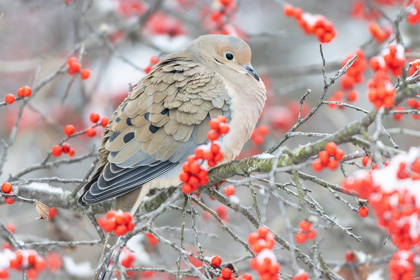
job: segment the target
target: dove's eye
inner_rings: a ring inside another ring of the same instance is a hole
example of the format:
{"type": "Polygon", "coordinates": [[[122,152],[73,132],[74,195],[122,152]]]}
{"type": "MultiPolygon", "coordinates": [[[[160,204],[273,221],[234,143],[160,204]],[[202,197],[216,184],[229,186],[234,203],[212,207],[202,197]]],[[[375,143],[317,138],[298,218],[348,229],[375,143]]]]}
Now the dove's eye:
{"type": "Polygon", "coordinates": [[[234,55],[230,52],[226,52],[225,55],[226,59],[230,60],[234,59],[234,55]]]}

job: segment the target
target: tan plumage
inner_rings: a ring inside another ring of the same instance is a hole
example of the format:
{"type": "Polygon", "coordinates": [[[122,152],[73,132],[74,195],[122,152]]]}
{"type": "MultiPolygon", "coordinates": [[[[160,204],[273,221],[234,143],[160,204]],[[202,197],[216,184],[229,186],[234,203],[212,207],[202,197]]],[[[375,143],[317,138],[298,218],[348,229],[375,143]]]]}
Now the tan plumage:
{"type": "Polygon", "coordinates": [[[232,36],[214,35],[207,35],[199,38],[183,51],[170,54],[154,67],[152,71],[137,84],[114,113],[103,135],[102,145],[100,149],[100,166],[96,174],[86,186],[85,191],[79,200],[82,205],[90,205],[118,196],[116,207],[126,210],[132,207],[137,200],[135,211],[150,188],[159,188],[180,185],[179,176],[181,166],[188,156],[193,154],[195,148],[207,141],[208,123],[210,119],[220,115],[226,115],[231,125],[231,131],[221,142],[225,157],[224,162],[231,160],[238,155],[244,144],[249,138],[261,113],[265,100],[265,87],[250,65],[251,53],[249,46],[241,40],[232,36]],[[233,59],[228,59],[228,53],[232,55],[233,59]]]}

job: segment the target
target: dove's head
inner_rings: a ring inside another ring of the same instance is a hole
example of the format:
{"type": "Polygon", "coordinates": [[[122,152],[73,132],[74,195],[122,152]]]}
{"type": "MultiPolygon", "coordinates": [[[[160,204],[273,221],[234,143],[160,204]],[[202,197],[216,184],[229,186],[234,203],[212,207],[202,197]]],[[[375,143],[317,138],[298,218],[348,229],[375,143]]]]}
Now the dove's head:
{"type": "Polygon", "coordinates": [[[203,62],[225,78],[227,77],[242,80],[244,75],[248,78],[260,82],[260,78],[251,65],[251,50],[248,44],[236,37],[225,35],[204,35],[195,40],[189,49],[190,54],[203,62]]]}

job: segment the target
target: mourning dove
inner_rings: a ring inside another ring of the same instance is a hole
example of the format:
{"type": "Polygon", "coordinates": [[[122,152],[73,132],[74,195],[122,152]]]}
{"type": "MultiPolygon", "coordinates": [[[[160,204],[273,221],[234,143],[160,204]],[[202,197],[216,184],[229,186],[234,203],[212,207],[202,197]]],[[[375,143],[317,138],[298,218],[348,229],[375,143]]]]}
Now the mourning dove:
{"type": "Polygon", "coordinates": [[[198,38],[185,50],[168,55],[157,64],[148,75],[141,79],[114,113],[103,134],[103,139],[100,151],[100,164],[96,173],[84,188],[83,194],[79,199],[80,205],[87,206],[117,197],[115,208],[126,211],[131,208],[134,213],[149,190],[155,188],[162,188],[181,185],[179,175],[182,170],[182,165],[198,146],[206,143],[210,119],[223,114],[230,125],[230,132],[219,141],[225,158],[220,164],[234,159],[249,139],[261,114],[266,98],[265,86],[251,65],[251,48],[242,40],[233,36],[219,35],[206,35],[198,38]]]}

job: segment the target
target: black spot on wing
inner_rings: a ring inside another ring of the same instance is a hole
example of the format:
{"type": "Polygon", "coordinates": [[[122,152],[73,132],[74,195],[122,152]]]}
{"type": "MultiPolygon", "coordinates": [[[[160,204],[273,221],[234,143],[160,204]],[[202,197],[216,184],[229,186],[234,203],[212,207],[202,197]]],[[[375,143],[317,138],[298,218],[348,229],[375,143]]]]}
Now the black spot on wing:
{"type": "Polygon", "coordinates": [[[128,118],[126,119],[126,123],[128,126],[132,126],[133,125],[130,118],[128,118]]]}
{"type": "Polygon", "coordinates": [[[125,109],[128,104],[128,102],[126,102],[123,106],[121,110],[123,113],[125,109]]]}
{"type": "Polygon", "coordinates": [[[127,133],[124,137],[123,139],[124,143],[128,143],[129,142],[133,139],[135,135],[134,136],[134,132],[129,132],[131,133],[127,133]]]}
{"type": "Polygon", "coordinates": [[[149,126],[149,131],[154,134],[155,133],[156,133],[159,128],[159,127],[152,125],[149,126]]]}
{"type": "Polygon", "coordinates": [[[150,118],[150,114],[148,111],[144,116],[147,121],[150,121],[149,116],[150,118]]]}
{"type": "Polygon", "coordinates": [[[117,137],[120,135],[120,132],[113,132],[111,136],[109,137],[109,141],[111,141],[111,142],[117,137]]]}
{"type": "Polygon", "coordinates": [[[169,116],[169,109],[168,108],[164,109],[161,113],[163,115],[168,114],[169,116]]]}
{"type": "Polygon", "coordinates": [[[118,123],[122,120],[121,119],[120,117],[117,117],[115,121],[118,123]]]}

